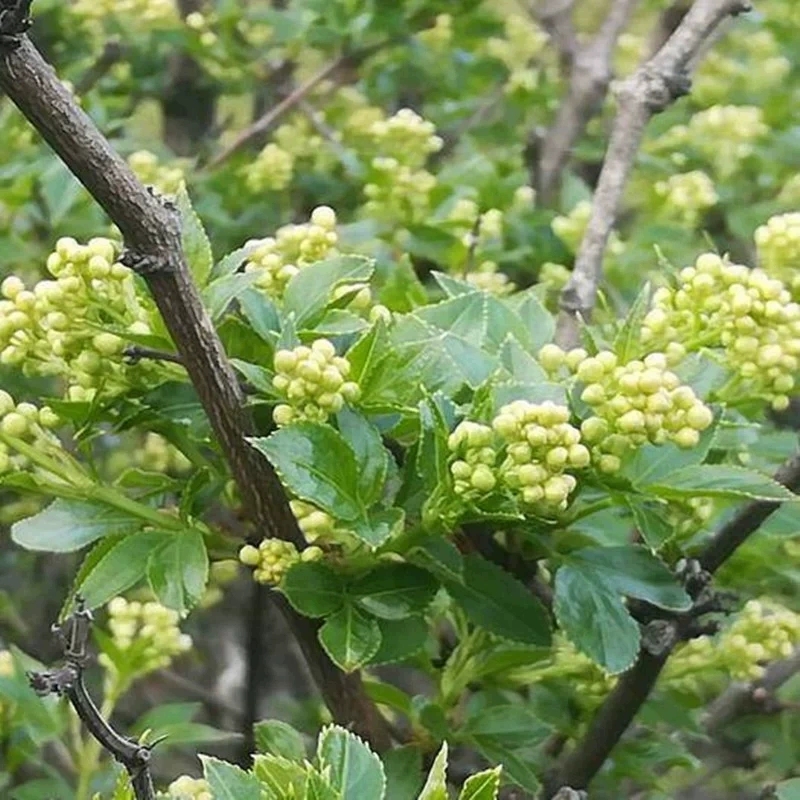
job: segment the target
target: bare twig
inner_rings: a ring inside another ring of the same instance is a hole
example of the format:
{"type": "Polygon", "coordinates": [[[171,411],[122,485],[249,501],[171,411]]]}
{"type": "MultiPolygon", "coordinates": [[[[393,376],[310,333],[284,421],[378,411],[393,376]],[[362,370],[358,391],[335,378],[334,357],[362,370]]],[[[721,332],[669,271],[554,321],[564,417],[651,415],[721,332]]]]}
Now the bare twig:
{"type": "Polygon", "coordinates": [[[61,667],[53,670],[29,673],[30,686],[41,696],[55,694],[67,697],[79,717],[89,732],[115,760],[122,764],[129,774],[135,797],[139,800],[155,800],[156,796],[150,769],[150,757],[152,745],[141,744],[118,733],[102,716],[87,691],[83,678],[83,673],[89,657],[87,648],[92,619],[91,615],[80,598],[76,598],[76,609],[61,628],[54,626],[54,631],[58,633],[64,648],[64,661],[61,667]]]}
{"type": "MultiPolygon", "coordinates": [[[[145,280],[206,413],[239,490],[246,515],[255,529],[251,538],[278,537],[304,548],[305,541],[274,469],[247,441],[255,430],[237,380],[191,276],[182,248],[179,216],[175,207],[149,193],[78,105],[24,34],[26,17],[17,11],[19,0],[0,0],[0,86],[103,208],[122,233],[128,250],[123,260],[145,280]]],[[[278,603],[307,657],[322,694],[338,722],[352,726],[380,750],[390,746],[389,733],[375,705],[365,694],[359,674],[344,675],[334,666],[317,640],[317,625],[297,614],[287,603],[278,603]]]]}
{"type": "Polygon", "coordinates": [[[616,219],[624,189],[648,121],[689,89],[688,65],[706,40],[726,18],[749,9],[748,0],[697,0],[664,46],[621,85],[617,97],[619,109],[593,200],[592,211],[586,233],[581,244],[570,280],[562,292],[556,339],[564,347],[572,347],[578,342],[580,322],[589,317],[594,306],[602,272],[602,262],[608,239],[616,219]]]}
{"type": "MultiPolygon", "coordinates": [[[[614,0],[609,12],[599,31],[588,45],[582,48],[571,47],[571,60],[570,81],[567,95],[561,103],[552,127],[546,132],[539,146],[531,148],[533,153],[539,151],[538,160],[532,167],[532,181],[541,204],[549,205],[558,189],[560,178],[575,144],[584,131],[589,121],[599,110],[606,95],[612,76],[612,57],[617,41],[639,0],[614,0]]],[[[561,19],[561,15],[553,14],[551,21],[561,19]]]]}
{"type": "Polygon", "coordinates": [[[173,363],[183,365],[181,357],[177,354],[166,351],[135,345],[124,348],[122,354],[124,359],[133,366],[144,359],[173,363]]]}
{"type": "MultiPolygon", "coordinates": [[[[543,800],[552,797],[557,787],[566,785],[579,788],[585,788],[601,767],[649,695],[675,644],[683,638],[695,623],[694,615],[691,611],[673,623],[661,621],[663,625],[673,625],[671,641],[659,650],[652,652],[643,648],[633,667],[623,675],[592,721],[584,737],[550,776],[542,796],[543,800]]],[[[716,571],[734,551],[740,545],[759,528],[766,518],[780,507],[780,503],[756,501],[748,504],[728,523],[721,528],[699,556],[699,565],[707,570],[706,577],[716,571]]],[[[800,491],[800,453],[778,470],[773,478],[792,491],[800,491]]]]}

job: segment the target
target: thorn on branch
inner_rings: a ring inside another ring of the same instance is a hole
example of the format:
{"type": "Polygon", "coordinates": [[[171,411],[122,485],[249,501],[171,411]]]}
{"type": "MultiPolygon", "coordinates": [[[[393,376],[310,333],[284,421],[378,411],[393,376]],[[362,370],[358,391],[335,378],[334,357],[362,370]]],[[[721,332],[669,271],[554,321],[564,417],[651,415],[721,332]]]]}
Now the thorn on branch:
{"type": "Polygon", "coordinates": [[[83,680],[83,673],[88,660],[88,642],[92,621],[91,611],[86,608],[82,597],[76,595],[74,612],[66,620],[63,626],[54,626],[53,630],[64,648],[64,663],[56,669],[28,673],[30,687],[40,696],[54,694],[67,697],[79,717],[89,732],[113,758],[124,766],[130,777],[136,800],[155,800],[156,796],[149,767],[151,751],[155,744],[143,745],[118,733],[102,716],[87,690],[83,680]]]}
{"type": "Polygon", "coordinates": [[[134,366],[144,359],[168,362],[183,365],[183,359],[177,354],[161,350],[136,345],[132,345],[124,349],[122,353],[124,359],[127,364],[134,366]]]}

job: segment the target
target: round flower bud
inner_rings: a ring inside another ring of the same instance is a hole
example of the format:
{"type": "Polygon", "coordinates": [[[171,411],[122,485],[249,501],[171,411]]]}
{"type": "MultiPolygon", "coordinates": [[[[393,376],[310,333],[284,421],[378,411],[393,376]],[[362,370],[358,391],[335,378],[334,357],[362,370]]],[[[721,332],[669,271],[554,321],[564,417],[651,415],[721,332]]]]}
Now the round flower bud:
{"type": "Polygon", "coordinates": [[[684,449],[689,449],[697,446],[700,438],[699,433],[695,428],[686,427],[681,429],[674,435],[673,440],[675,444],[684,449]]]}
{"type": "Polygon", "coordinates": [[[553,372],[559,369],[564,362],[566,354],[561,348],[554,344],[546,344],[539,350],[538,359],[543,368],[549,372],[553,372]]]}
{"type": "Polygon", "coordinates": [[[5,415],[0,423],[0,429],[6,434],[17,438],[24,436],[28,429],[28,422],[22,414],[16,412],[12,412],[5,415]]]}
{"type": "Polygon", "coordinates": [[[14,410],[16,404],[10,394],[4,390],[0,390],[0,417],[1,417],[14,410]]]}
{"type": "Polygon", "coordinates": [[[331,207],[322,205],[317,207],[312,211],[311,218],[312,223],[326,229],[332,229],[336,226],[337,220],[336,213],[331,207]]]}
{"type": "Polygon", "coordinates": [[[472,473],[470,480],[471,485],[479,491],[484,492],[492,491],[495,487],[496,483],[496,479],[490,468],[484,464],[477,464],[472,473]]]}
{"type": "Polygon", "coordinates": [[[121,351],[124,344],[123,340],[119,337],[110,333],[105,332],[96,335],[92,341],[94,348],[103,355],[109,357],[116,355],[121,351]]]}

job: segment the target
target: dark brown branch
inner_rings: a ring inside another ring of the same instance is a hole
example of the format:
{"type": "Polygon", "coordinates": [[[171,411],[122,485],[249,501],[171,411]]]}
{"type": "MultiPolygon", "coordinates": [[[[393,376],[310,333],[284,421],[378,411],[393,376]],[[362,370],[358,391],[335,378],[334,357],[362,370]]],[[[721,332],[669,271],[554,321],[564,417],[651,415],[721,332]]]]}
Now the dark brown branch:
{"type": "Polygon", "coordinates": [[[112,40],[106,43],[101,53],[94,63],[89,67],[75,86],[74,91],[77,96],[82,96],[94,88],[97,84],[122,57],[124,50],[123,45],[117,40],[112,40]]]}
{"type": "MultiPolygon", "coordinates": [[[[570,81],[567,95],[560,104],[554,123],[545,134],[539,146],[531,149],[539,152],[538,163],[532,166],[532,184],[536,189],[540,203],[546,206],[551,204],[558,190],[561,176],[576,143],[585,130],[590,119],[600,110],[612,77],[612,59],[616,43],[639,0],[614,0],[609,12],[599,31],[587,46],[576,49],[573,44],[571,51],[570,81]]],[[[550,17],[551,21],[562,18],[557,14],[550,17]]],[[[563,41],[564,34],[563,30],[558,34],[563,41]]]]}
{"type": "Polygon", "coordinates": [[[602,276],[602,263],[609,236],[616,221],[623,193],[647,124],[652,117],[689,89],[688,66],[708,38],[726,18],[750,9],[747,0],[697,0],[673,34],[660,50],[621,85],[617,97],[619,108],[593,200],[591,217],[577,256],[574,270],[562,293],[556,339],[563,348],[573,347],[578,342],[580,323],[589,317],[595,305],[598,287],[602,276]]]}
{"type": "MultiPolygon", "coordinates": [[[[556,787],[564,786],[585,788],[601,767],[649,695],[675,644],[689,634],[696,621],[691,609],[685,616],[665,625],[673,625],[672,640],[661,652],[649,652],[643,648],[633,667],[623,675],[592,721],[584,737],[550,776],[542,796],[543,800],[552,797],[556,787]]],[[[704,549],[697,561],[712,575],[748,537],[757,531],[766,518],[779,508],[780,504],[757,501],[748,504],[728,523],[721,528],[704,549]]],[[[775,480],[793,491],[800,489],[800,453],[775,473],[775,480]]]]}
{"type": "MultiPolygon", "coordinates": [[[[204,408],[240,493],[246,516],[255,528],[253,538],[278,537],[303,548],[305,542],[275,471],[266,459],[246,442],[255,431],[238,382],[193,281],[182,251],[179,213],[173,207],[148,192],[75,101],[25,35],[10,39],[7,31],[0,53],[0,86],[122,231],[127,249],[125,262],[144,278],[204,408]]],[[[389,746],[389,734],[373,703],[365,695],[359,674],[344,675],[336,669],[316,639],[316,627],[284,604],[280,605],[307,658],[314,662],[311,666],[323,696],[337,721],[353,727],[381,750],[389,746]]],[[[0,10],[9,8],[9,0],[0,0],[0,10]]]]}
{"type": "Polygon", "coordinates": [[[135,345],[124,348],[122,354],[124,359],[133,366],[144,359],[173,363],[183,365],[183,361],[179,355],[166,351],[135,345]]]}

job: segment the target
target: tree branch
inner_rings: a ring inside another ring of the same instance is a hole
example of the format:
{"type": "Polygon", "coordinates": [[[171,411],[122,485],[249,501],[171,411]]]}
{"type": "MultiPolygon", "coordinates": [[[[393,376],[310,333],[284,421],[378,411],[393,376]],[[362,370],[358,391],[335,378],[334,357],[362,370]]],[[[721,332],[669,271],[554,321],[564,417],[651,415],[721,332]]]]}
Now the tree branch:
{"type": "Polygon", "coordinates": [[[579,44],[572,19],[574,0],[544,0],[544,3],[537,3],[530,9],[533,16],[548,34],[558,50],[562,69],[566,72],[571,66],[579,44]]]}
{"type": "Polygon", "coordinates": [[[585,130],[590,119],[598,112],[606,95],[612,76],[612,58],[617,41],[639,0],[614,0],[607,17],[597,34],[585,48],[577,48],[569,17],[565,23],[563,13],[540,14],[544,27],[548,30],[547,19],[552,27],[552,34],[562,55],[566,46],[570,55],[570,82],[567,95],[560,104],[555,120],[538,147],[530,148],[534,155],[539,151],[538,159],[532,166],[532,183],[542,204],[550,205],[558,190],[560,179],[575,144],[585,130]]]}
{"type": "MultiPolygon", "coordinates": [[[[694,615],[691,609],[685,616],[670,624],[674,625],[672,640],[661,652],[653,653],[643,648],[632,668],[623,675],[592,721],[584,737],[549,777],[542,795],[542,800],[552,798],[557,788],[563,786],[585,788],[597,773],[649,695],[675,644],[683,638],[694,622],[694,615]]],[[[713,574],[741,544],[760,527],[767,517],[779,508],[781,504],[758,501],[747,504],[728,524],[722,526],[700,555],[699,564],[713,574]]],[[[794,492],[800,489],[800,453],[776,472],[774,479],[794,492]]]]}
{"type": "MultiPolygon", "coordinates": [[[[80,108],[32,44],[19,30],[4,30],[0,46],[0,86],[122,231],[127,248],[124,262],[140,274],[148,286],[207,415],[240,492],[246,515],[255,528],[255,540],[274,536],[304,547],[305,541],[275,471],[266,459],[246,442],[254,432],[253,422],[244,404],[242,391],[190,274],[182,250],[179,214],[174,207],[149,193],[80,108]]],[[[374,704],[366,697],[359,674],[344,675],[336,669],[316,639],[316,626],[283,603],[281,607],[311,664],[323,696],[337,721],[355,728],[379,750],[389,746],[389,733],[374,704]]],[[[0,11],[16,8],[16,0],[0,0],[0,11]]]]}
{"type": "Polygon", "coordinates": [[[689,90],[688,66],[705,41],[726,18],[748,10],[750,6],[747,0],[697,0],[661,49],[622,84],[617,94],[618,111],[593,200],[591,217],[579,250],[572,276],[562,292],[556,339],[563,348],[573,347],[578,342],[580,322],[589,317],[594,306],[602,272],[602,262],[608,239],[616,219],[624,190],[647,124],[651,117],[689,90]]]}

